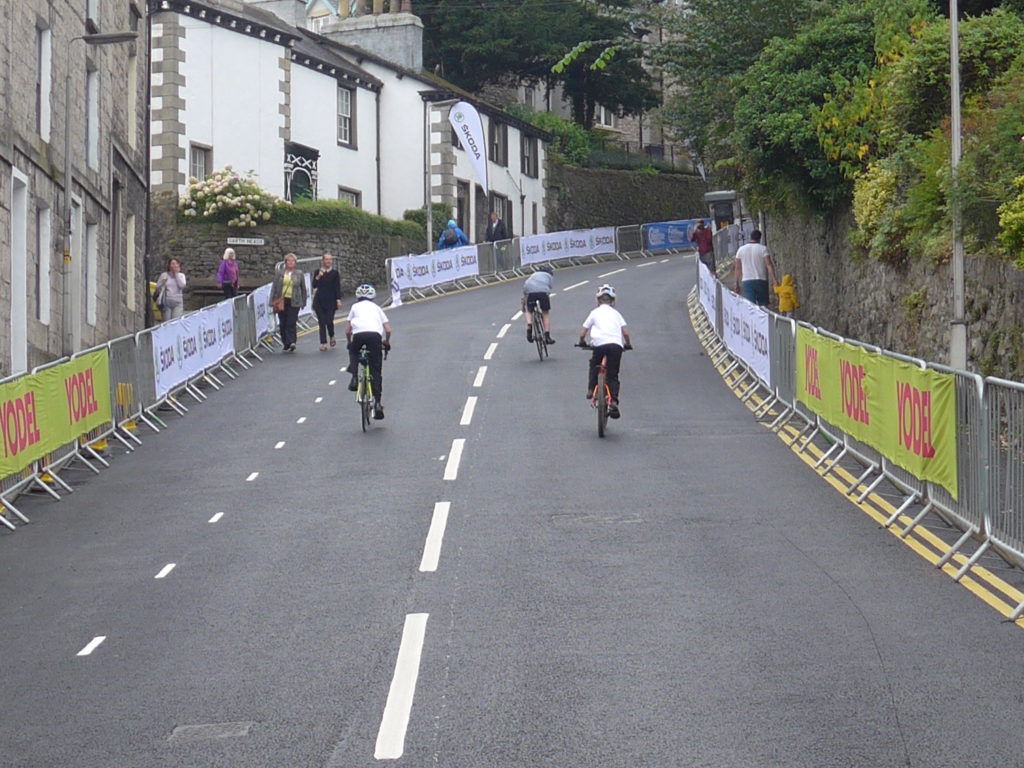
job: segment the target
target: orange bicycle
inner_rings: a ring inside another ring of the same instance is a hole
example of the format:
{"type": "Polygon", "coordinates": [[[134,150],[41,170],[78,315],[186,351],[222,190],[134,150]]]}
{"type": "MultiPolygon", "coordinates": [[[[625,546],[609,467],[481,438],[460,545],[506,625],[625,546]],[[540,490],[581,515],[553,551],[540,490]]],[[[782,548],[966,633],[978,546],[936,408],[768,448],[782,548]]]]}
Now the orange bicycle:
{"type": "MultiPolygon", "coordinates": [[[[616,408],[614,417],[618,418],[617,411],[610,388],[607,383],[607,358],[605,355],[600,361],[597,372],[597,382],[590,395],[590,404],[597,411],[598,425],[598,436],[604,438],[610,410],[616,408]]],[[[585,342],[574,345],[581,349],[590,351],[594,348],[585,342]]],[[[631,346],[624,346],[624,350],[631,349],[631,346]]]]}

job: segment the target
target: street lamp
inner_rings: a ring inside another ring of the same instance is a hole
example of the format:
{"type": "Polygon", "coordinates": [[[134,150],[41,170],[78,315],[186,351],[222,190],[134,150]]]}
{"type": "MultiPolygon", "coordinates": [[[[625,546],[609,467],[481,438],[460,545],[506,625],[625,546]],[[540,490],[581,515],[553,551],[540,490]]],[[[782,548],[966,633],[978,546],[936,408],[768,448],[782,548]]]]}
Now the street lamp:
{"type": "Polygon", "coordinates": [[[967,370],[967,324],[965,310],[964,250],[962,224],[962,213],[958,185],[958,173],[962,152],[958,4],[957,0],[949,0],[950,24],[950,71],[951,105],[951,191],[950,197],[953,231],[953,249],[951,266],[953,275],[953,313],[950,332],[950,367],[967,370]]]}
{"type": "Polygon", "coordinates": [[[73,178],[70,148],[71,102],[71,68],[70,47],[75,41],[80,40],[91,46],[101,46],[131,41],[137,39],[137,33],[133,31],[87,34],[70,38],[67,43],[68,53],[68,70],[65,83],[64,152],[65,232],[63,262],[62,326],[63,354],[68,356],[74,352],[71,292],[70,288],[71,274],[72,197],[71,192],[73,178]]]}

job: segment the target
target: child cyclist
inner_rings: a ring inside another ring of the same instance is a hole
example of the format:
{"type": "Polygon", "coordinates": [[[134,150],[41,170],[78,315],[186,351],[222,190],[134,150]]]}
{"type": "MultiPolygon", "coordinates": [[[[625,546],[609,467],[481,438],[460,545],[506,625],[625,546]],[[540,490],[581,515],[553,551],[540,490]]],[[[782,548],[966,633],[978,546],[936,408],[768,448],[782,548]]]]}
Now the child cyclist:
{"type": "Polygon", "coordinates": [[[598,306],[592,310],[584,322],[579,339],[579,346],[586,346],[586,334],[590,333],[590,346],[593,351],[590,361],[587,399],[591,398],[597,385],[598,369],[602,359],[606,359],[606,375],[612,401],[608,410],[608,417],[615,419],[620,418],[619,403],[619,371],[623,349],[632,349],[631,338],[626,326],[626,321],[615,307],[616,289],[605,283],[597,290],[596,297],[598,306]]]}

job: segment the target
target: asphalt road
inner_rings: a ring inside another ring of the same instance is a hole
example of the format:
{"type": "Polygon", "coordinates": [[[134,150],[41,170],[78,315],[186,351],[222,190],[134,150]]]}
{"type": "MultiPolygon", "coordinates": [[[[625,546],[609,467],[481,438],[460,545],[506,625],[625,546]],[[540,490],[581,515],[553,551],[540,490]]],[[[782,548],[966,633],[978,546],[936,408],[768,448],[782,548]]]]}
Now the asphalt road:
{"type": "Polygon", "coordinates": [[[27,501],[33,524],[0,538],[0,765],[11,768],[212,768],[357,768],[389,762],[410,766],[586,768],[804,766],[961,768],[1024,765],[1024,634],[880,530],[755,421],[700,352],[684,306],[693,278],[692,256],[557,271],[552,356],[542,363],[525,340],[517,281],[389,310],[396,336],[383,378],[387,418],[362,434],[339,350],[321,354],[314,336],[302,337],[298,353],[274,355],[96,477],[73,476],[77,493],[61,502],[27,501]],[[601,440],[584,397],[586,354],[571,347],[597,285],[614,283],[637,348],[623,359],[622,417],[601,440]]]}

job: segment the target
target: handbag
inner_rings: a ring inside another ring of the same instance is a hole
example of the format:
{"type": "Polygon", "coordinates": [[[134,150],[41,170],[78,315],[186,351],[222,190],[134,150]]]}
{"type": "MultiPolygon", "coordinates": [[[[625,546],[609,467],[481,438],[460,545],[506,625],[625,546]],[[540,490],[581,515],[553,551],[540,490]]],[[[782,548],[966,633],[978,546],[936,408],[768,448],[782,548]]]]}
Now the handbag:
{"type": "Polygon", "coordinates": [[[284,297],[278,297],[272,300],[272,305],[273,311],[277,313],[282,313],[285,309],[285,301],[284,297]]]}

